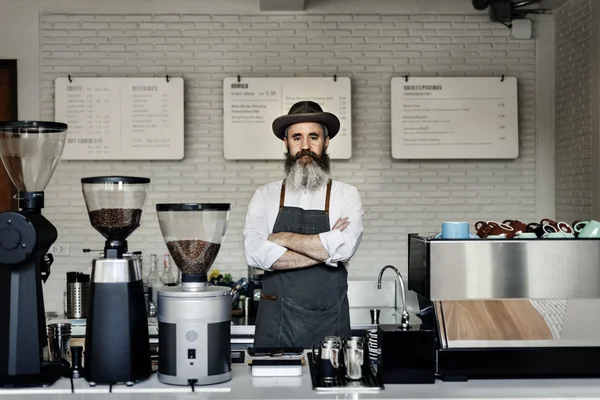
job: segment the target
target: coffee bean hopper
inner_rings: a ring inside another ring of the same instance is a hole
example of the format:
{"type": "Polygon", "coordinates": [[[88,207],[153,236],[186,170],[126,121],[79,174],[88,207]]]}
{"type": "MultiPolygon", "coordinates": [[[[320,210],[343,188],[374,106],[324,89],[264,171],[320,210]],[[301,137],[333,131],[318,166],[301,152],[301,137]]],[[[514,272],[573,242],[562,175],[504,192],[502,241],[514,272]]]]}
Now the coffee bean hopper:
{"type": "Polygon", "coordinates": [[[158,312],[159,356],[158,379],[164,383],[176,385],[201,385],[221,383],[231,379],[231,301],[230,288],[208,285],[207,274],[219,252],[226,231],[230,213],[230,204],[195,204],[157,204],[156,207],[160,228],[169,251],[175,264],[182,274],[182,287],[169,287],[158,290],[158,312]]]}
{"type": "Polygon", "coordinates": [[[139,226],[148,195],[150,179],[146,178],[117,176],[83,178],[81,181],[83,193],[91,224],[106,239],[103,258],[93,260],[90,288],[89,308],[86,324],[85,353],[85,378],[91,385],[124,383],[130,385],[149,377],[152,371],[150,353],[148,326],[142,277],[142,268],[140,256],[128,253],[127,239],[139,226]]]}

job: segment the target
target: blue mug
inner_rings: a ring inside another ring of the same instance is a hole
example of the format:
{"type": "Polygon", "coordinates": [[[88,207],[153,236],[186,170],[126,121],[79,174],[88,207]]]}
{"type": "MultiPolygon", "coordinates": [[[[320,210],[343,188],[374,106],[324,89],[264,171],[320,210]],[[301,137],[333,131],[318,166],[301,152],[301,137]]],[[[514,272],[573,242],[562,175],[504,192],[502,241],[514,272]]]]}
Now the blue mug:
{"type": "Polygon", "coordinates": [[[475,235],[470,234],[469,229],[469,222],[442,222],[442,229],[441,233],[436,238],[451,239],[460,239],[479,238],[475,235]]]}

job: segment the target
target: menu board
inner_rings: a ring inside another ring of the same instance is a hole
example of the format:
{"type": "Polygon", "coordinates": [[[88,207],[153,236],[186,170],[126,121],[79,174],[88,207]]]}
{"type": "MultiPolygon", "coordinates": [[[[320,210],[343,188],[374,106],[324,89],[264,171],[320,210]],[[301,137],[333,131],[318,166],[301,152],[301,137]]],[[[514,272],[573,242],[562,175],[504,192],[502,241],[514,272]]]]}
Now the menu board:
{"type": "Polygon", "coordinates": [[[446,78],[409,78],[408,81],[404,77],[391,79],[392,131],[392,157],[396,159],[513,159],[518,157],[518,114],[517,79],[513,77],[497,78],[460,77],[446,78]]]}
{"type": "Polygon", "coordinates": [[[168,80],[164,77],[160,78],[56,78],[55,85],[55,121],[68,123],[67,139],[61,160],[181,160],[184,156],[184,106],[183,79],[174,77],[168,80]]]}
{"type": "Polygon", "coordinates": [[[351,129],[351,83],[348,77],[308,78],[242,78],[232,77],[224,79],[224,157],[229,160],[254,160],[283,159],[286,151],[284,142],[276,137],[272,130],[272,122],[279,116],[288,114],[290,108],[295,102],[308,100],[317,102],[325,112],[333,113],[340,119],[340,132],[331,141],[328,148],[328,153],[331,159],[350,159],[352,150],[351,129]]]}

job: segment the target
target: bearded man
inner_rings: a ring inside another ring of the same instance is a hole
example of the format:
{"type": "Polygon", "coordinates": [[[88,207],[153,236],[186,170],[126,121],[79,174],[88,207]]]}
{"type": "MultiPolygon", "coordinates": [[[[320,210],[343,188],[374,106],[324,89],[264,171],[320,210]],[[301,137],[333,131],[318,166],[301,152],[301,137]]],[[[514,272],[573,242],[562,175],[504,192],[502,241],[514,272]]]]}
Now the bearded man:
{"type": "Polygon", "coordinates": [[[308,348],[321,342],[327,336],[351,337],[347,291],[347,274],[348,262],[355,253],[361,240],[363,228],[363,209],[360,195],[355,187],[332,179],[330,172],[330,161],[327,151],[330,142],[338,133],[341,121],[334,115],[323,111],[319,104],[311,101],[302,101],[293,105],[287,114],[275,119],[272,126],[274,134],[284,142],[287,150],[285,162],[285,179],[263,185],[256,190],[249,204],[244,231],[244,249],[246,261],[250,267],[265,269],[261,298],[256,319],[254,347],[299,347],[308,348]]]}

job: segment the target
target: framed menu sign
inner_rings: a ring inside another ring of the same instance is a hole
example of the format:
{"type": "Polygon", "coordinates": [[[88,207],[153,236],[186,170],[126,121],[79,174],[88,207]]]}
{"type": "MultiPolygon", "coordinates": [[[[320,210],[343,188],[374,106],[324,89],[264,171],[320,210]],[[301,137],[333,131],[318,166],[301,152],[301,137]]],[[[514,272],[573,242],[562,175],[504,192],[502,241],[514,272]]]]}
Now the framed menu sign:
{"type": "Polygon", "coordinates": [[[184,98],[182,78],[131,78],[72,78],[70,81],[67,77],[55,79],[55,120],[68,124],[67,140],[61,159],[68,160],[181,160],[184,156],[184,98]]]}
{"type": "Polygon", "coordinates": [[[392,157],[396,159],[513,159],[518,157],[518,112],[517,81],[514,77],[502,79],[498,77],[491,78],[469,77],[437,78],[409,78],[408,81],[404,77],[391,79],[392,131],[392,157]]]}
{"type": "Polygon", "coordinates": [[[330,143],[328,151],[331,159],[347,159],[351,157],[352,146],[351,131],[351,86],[350,79],[346,77],[310,78],[242,78],[224,78],[224,157],[229,160],[254,160],[283,159],[286,150],[283,142],[274,136],[272,129],[272,122],[277,117],[288,113],[291,106],[298,101],[309,100],[317,102],[324,111],[334,113],[341,121],[340,131],[330,143]]]}

